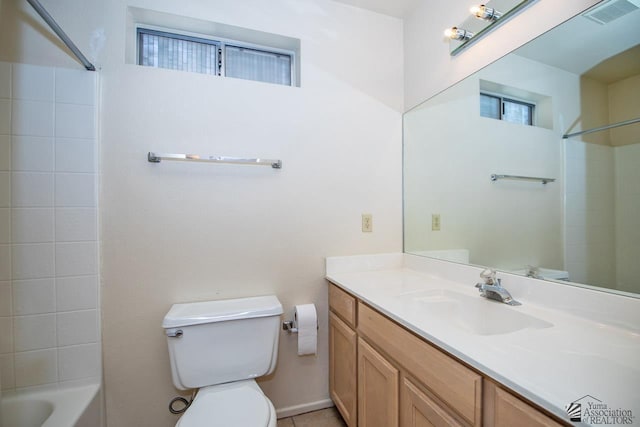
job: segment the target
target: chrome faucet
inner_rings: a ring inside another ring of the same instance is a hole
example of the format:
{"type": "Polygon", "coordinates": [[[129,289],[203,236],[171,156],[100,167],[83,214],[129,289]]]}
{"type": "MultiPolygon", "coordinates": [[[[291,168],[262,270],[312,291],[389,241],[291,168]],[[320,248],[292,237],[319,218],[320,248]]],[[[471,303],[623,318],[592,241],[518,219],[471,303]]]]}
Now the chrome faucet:
{"type": "Polygon", "coordinates": [[[478,288],[481,296],[486,298],[495,300],[514,306],[522,305],[521,303],[513,299],[510,294],[501,284],[501,279],[496,278],[496,271],[492,269],[487,268],[480,273],[480,277],[484,279],[484,283],[478,283],[474,286],[478,288]]]}
{"type": "Polygon", "coordinates": [[[525,271],[525,276],[527,277],[539,279],[543,279],[543,278],[540,274],[540,272],[539,267],[535,267],[531,265],[527,265],[525,271]]]}

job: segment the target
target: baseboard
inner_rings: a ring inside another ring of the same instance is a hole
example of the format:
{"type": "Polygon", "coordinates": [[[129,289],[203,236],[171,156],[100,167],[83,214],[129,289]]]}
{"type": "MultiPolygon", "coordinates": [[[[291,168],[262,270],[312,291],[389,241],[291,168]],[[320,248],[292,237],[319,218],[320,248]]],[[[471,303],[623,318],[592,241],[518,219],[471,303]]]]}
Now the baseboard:
{"type": "Polygon", "coordinates": [[[328,408],[334,406],[333,400],[329,399],[325,399],[317,401],[298,405],[281,408],[276,410],[277,418],[285,418],[305,413],[323,409],[328,408]]]}

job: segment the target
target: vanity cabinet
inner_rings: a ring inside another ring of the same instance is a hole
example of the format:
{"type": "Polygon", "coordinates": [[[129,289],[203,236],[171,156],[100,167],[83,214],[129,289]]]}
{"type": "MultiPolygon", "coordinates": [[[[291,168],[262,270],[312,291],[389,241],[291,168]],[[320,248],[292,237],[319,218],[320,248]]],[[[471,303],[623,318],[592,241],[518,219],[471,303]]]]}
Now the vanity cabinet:
{"type": "Polygon", "coordinates": [[[562,425],[536,408],[452,357],[338,287],[329,283],[330,327],[330,395],[349,427],[399,427],[453,426],[458,427],[502,426],[553,427],[562,425]]]}

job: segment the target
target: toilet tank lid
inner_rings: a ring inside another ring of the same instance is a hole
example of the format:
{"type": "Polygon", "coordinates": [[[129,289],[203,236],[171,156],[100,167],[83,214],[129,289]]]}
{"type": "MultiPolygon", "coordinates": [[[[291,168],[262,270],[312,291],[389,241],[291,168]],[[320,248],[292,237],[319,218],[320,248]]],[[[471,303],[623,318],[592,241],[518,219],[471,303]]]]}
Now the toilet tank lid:
{"type": "Polygon", "coordinates": [[[275,296],[260,296],[247,298],[223,300],[199,302],[174,304],[164,318],[162,325],[165,328],[173,328],[177,327],[234,320],[279,315],[283,313],[282,305],[275,296]]]}

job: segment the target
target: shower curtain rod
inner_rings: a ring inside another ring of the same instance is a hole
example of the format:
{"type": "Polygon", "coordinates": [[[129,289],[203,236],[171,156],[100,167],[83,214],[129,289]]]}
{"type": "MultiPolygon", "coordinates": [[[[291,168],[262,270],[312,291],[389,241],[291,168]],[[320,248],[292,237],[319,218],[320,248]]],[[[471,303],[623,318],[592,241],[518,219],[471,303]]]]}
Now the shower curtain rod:
{"type": "Polygon", "coordinates": [[[88,71],[96,71],[94,66],[82,53],[57,23],[53,18],[39,2],[38,0],[26,0],[44,20],[79,60],[88,71]]]}
{"type": "Polygon", "coordinates": [[[640,118],[636,118],[634,119],[628,120],[608,125],[590,129],[569,134],[566,134],[561,138],[566,139],[575,136],[597,132],[610,129],[628,125],[640,122],[640,118]]]}

